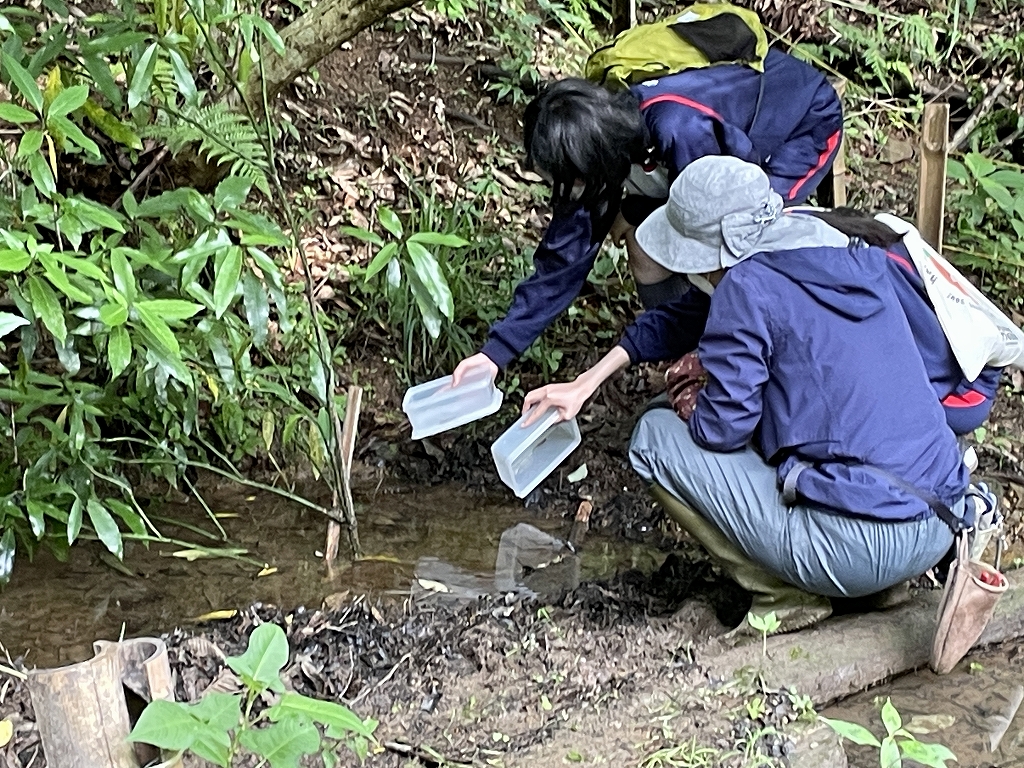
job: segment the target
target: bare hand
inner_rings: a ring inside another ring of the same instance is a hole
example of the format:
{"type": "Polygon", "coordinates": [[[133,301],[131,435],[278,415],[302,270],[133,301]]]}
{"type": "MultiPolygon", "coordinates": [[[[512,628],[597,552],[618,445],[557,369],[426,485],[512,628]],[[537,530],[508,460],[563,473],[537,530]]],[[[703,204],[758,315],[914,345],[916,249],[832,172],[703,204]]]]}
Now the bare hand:
{"type": "Polygon", "coordinates": [[[533,409],[523,426],[527,426],[537,421],[549,410],[556,409],[559,415],[559,421],[568,421],[577,415],[586,401],[594,393],[594,387],[586,380],[578,379],[572,382],[547,385],[532,391],[525,396],[523,408],[524,415],[533,409]]]}
{"type": "Polygon", "coordinates": [[[636,228],[628,223],[620,212],[613,223],[609,233],[609,237],[611,241],[615,246],[622,247],[624,243],[627,234],[636,228]]]}
{"type": "Polygon", "coordinates": [[[467,358],[460,362],[453,372],[453,378],[452,387],[458,387],[464,377],[472,371],[476,371],[480,369],[488,370],[492,383],[497,375],[499,370],[497,365],[488,357],[482,353],[478,353],[467,358]]]}

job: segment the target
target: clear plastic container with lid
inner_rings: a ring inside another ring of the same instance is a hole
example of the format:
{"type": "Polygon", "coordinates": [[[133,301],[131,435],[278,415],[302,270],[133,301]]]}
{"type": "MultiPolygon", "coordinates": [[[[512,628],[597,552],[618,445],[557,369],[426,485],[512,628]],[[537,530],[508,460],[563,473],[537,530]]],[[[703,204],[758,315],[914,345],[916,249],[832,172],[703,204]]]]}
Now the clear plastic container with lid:
{"type": "Polygon", "coordinates": [[[502,404],[503,394],[494,384],[488,370],[470,370],[457,388],[452,386],[452,376],[447,376],[410,388],[405,394],[402,407],[413,427],[412,439],[421,439],[468,423],[496,412],[502,404]]]}
{"type": "Polygon", "coordinates": [[[565,459],[581,443],[581,436],[576,419],[560,422],[557,410],[552,409],[536,422],[525,428],[521,426],[529,414],[523,416],[496,440],[491,450],[500,478],[508,485],[519,498],[525,497],[565,459]]]}

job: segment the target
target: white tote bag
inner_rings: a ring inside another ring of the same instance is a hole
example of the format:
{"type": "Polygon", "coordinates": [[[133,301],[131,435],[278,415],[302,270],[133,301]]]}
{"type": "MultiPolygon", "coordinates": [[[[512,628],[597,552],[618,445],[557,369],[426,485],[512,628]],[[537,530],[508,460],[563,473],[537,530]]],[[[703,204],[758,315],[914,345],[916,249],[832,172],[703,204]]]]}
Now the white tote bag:
{"type": "Polygon", "coordinates": [[[900,234],[924,283],[940,324],[965,377],[973,382],[985,366],[1002,367],[1009,365],[1024,369],[1024,333],[970,282],[924,240],[914,226],[890,214],[879,214],[875,218],[900,234]]]}

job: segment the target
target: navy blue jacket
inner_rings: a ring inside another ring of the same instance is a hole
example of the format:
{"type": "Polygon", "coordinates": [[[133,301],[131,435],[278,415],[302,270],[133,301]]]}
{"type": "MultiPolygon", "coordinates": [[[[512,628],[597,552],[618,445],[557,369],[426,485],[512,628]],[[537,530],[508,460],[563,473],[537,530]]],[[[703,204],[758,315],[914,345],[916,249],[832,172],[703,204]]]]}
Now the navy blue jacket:
{"type": "MultiPolygon", "coordinates": [[[[802,202],[811,194],[829,168],[841,141],[842,106],[833,88],[817,70],[773,48],[767,56],[763,75],[745,65],[731,64],[690,70],[634,87],[655,152],[655,159],[666,168],[670,183],[687,164],[709,154],[732,155],[761,165],[769,175],[774,188],[790,203],[802,202]]],[[[501,368],[520,355],[579,294],[619,209],[622,191],[618,188],[591,209],[580,208],[554,217],[534,256],[535,273],[519,284],[506,317],[492,326],[482,351],[501,368]]],[[[707,307],[696,295],[692,312],[701,324],[707,307]]]]}
{"type": "Polygon", "coordinates": [[[712,451],[732,451],[754,440],[769,463],[778,466],[780,485],[799,461],[812,464],[795,478],[798,499],[851,515],[894,521],[926,518],[933,514],[926,503],[887,477],[886,472],[951,506],[964,495],[969,479],[953,433],[949,428],[888,273],[890,259],[882,249],[853,245],[848,248],[809,248],[756,255],[729,270],[716,289],[698,355],[710,378],[698,397],[689,425],[695,442],[712,451]]]}

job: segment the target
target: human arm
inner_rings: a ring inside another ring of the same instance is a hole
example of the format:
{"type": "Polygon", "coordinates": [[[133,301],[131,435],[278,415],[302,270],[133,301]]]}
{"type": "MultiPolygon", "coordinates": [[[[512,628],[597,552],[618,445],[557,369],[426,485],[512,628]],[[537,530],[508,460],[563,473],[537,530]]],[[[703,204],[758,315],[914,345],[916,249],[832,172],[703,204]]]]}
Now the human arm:
{"type": "Polygon", "coordinates": [[[694,442],[708,450],[724,452],[740,449],[750,441],[761,419],[763,404],[763,391],[768,379],[772,341],[765,309],[759,305],[757,286],[748,278],[746,264],[729,272],[716,289],[706,328],[699,347],[700,360],[708,375],[708,382],[699,394],[689,425],[694,442]]]}
{"type": "Polygon", "coordinates": [[[692,287],[688,292],[678,299],[658,306],[644,312],[624,332],[619,344],[628,354],[632,364],[677,359],[697,348],[707,322],[710,303],[710,296],[692,287]]]}
{"type": "Polygon", "coordinates": [[[595,365],[580,375],[572,382],[553,384],[541,387],[528,393],[524,400],[523,411],[524,415],[533,408],[532,414],[525,420],[524,426],[531,424],[541,417],[544,413],[553,408],[559,410],[560,420],[567,421],[577,415],[583,405],[610,376],[629,365],[629,355],[623,347],[617,345],[595,365]]]}
{"type": "Polygon", "coordinates": [[[960,435],[972,432],[983,424],[988,417],[995,400],[1002,371],[1001,368],[985,367],[974,382],[969,382],[965,379],[941,401],[946,417],[947,423],[955,434],[960,435]]]}

